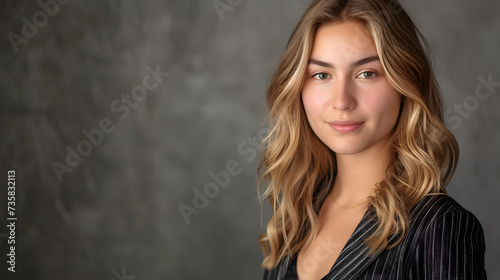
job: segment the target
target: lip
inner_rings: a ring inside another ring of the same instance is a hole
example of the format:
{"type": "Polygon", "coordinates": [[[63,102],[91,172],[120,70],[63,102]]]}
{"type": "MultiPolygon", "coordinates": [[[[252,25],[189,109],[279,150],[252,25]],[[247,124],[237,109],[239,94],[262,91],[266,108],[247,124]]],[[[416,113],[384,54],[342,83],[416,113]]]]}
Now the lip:
{"type": "Polygon", "coordinates": [[[359,128],[363,123],[363,122],[352,121],[348,120],[339,120],[337,121],[329,122],[330,127],[331,127],[336,131],[340,133],[347,133],[352,132],[359,128]]]}

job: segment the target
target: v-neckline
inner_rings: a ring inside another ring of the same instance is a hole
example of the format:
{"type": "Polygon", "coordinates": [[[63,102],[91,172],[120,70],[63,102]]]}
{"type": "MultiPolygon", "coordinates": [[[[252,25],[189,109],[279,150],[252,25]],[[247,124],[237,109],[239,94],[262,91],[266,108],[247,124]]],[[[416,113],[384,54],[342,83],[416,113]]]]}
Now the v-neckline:
{"type": "Polygon", "coordinates": [[[339,262],[344,256],[349,249],[358,238],[354,238],[354,235],[359,232],[362,228],[362,226],[366,225],[368,221],[372,221],[371,214],[372,216],[373,211],[371,207],[369,206],[365,211],[365,212],[359,222],[356,226],[354,230],[351,234],[348,240],[344,245],[339,255],[333,264],[329,271],[321,280],[323,280],[327,279],[326,277],[330,275],[336,268],[339,262]]]}
{"type": "MultiPolygon", "coordinates": [[[[371,207],[368,207],[351,235],[348,240],[343,247],[339,255],[333,264],[328,273],[321,278],[321,280],[329,280],[335,278],[330,278],[337,268],[340,259],[341,262],[349,253],[348,250],[353,246],[356,248],[360,247],[358,243],[354,243],[361,237],[354,237],[362,231],[362,236],[365,236],[368,231],[371,235],[372,230],[373,231],[376,224],[373,218],[373,214],[374,212],[371,207]],[[375,223],[374,225],[368,228],[364,228],[370,223],[375,223]]],[[[295,276],[297,280],[298,278],[297,263],[298,255],[297,253],[293,258],[289,268],[293,269],[292,277],[295,276]]],[[[338,276],[338,273],[334,274],[338,276]]]]}

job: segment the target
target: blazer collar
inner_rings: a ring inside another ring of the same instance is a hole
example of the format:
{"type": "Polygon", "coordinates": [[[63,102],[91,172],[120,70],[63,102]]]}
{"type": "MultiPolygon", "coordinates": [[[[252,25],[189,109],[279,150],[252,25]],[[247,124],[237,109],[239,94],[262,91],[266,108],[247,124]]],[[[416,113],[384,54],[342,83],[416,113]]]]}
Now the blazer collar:
{"type": "MultiPolygon", "coordinates": [[[[376,218],[376,214],[373,208],[369,208],[366,212],[352,235],[344,247],[329,273],[323,279],[327,280],[348,279],[357,279],[382,252],[381,250],[372,255],[368,255],[369,248],[364,241],[375,232],[379,224],[376,218]]],[[[414,218],[424,212],[428,212],[428,208],[437,197],[435,196],[428,196],[430,197],[425,197],[418,203],[410,209],[410,217],[414,218]]],[[[394,234],[388,238],[388,243],[392,243],[400,235],[394,234]]]]}
{"type": "MultiPolygon", "coordinates": [[[[326,280],[353,279],[357,279],[377,258],[382,252],[380,251],[368,256],[369,248],[364,241],[375,232],[379,224],[377,221],[374,209],[368,209],[365,213],[360,222],[344,247],[330,271],[323,279],[326,280]]],[[[291,257],[287,256],[276,268],[268,273],[266,279],[283,279],[291,263],[291,257]]],[[[410,215],[412,219],[419,216],[421,212],[426,212],[436,197],[425,197],[410,210],[410,215]]],[[[399,236],[393,234],[388,240],[389,244],[399,236]]]]}
{"type": "Polygon", "coordinates": [[[356,279],[358,275],[362,274],[381,252],[380,251],[372,255],[368,255],[369,247],[365,244],[365,240],[374,233],[378,226],[375,216],[375,212],[369,208],[365,213],[360,222],[344,247],[329,273],[323,279],[333,280],[342,279],[356,279]]]}
{"type": "MultiPolygon", "coordinates": [[[[375,218],[375,212],[368,210],[365,213],[360,222],[353,233],[341,252],[335,263],[328,274],[323,279],[327,280],[348,279],[355,279],[358,275],[362,274],[367,267],[376,259],[380,252],[370,256],[367,254],[369,249],[364,242],[376,229],[378,225],[375,218]]],[[[280,280],[284,279],[285,275],[291,264],[291,256],[286,256],[284,260],[274,269],[266,273],[264,279],[276,279],[280,280]]]]}

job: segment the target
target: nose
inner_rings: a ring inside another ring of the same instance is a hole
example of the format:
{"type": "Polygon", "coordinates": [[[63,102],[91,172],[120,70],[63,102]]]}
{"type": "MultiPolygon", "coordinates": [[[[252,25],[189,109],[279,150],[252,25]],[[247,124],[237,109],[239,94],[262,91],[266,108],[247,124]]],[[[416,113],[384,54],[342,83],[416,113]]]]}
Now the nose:
{"type": "Polygon", "coordinates": [[[332,106],[335,110],[342,111],[346,111],[354,109],[356,105],[355,99],[353,95],[354,91],[354,86],[349,80],[345,79],[339,79],[333,84],[331,101],[332,106]]]}

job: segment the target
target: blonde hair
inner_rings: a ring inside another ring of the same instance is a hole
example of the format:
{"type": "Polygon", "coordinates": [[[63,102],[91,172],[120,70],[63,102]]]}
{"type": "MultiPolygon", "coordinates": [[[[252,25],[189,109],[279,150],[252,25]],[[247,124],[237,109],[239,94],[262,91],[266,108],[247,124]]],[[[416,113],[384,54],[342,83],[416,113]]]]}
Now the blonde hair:
{"type": "Polygon", "coordinates": [[[273,211],[273,215],[259,241],[265,256],[261,266],[270,269],[280,263],[286,255],[294,255],[304,246],[308,246],[315,238],[318,228],[317,214],[322,203],[332,187],[336,172],[335,154],[316,137],[308,123],[300,96],[315,34],[319,26],[328,22],[358,21],[365,24],[374,40],[378,55],[391,85],[403,100],[399,118],[390,141],[392,151],[384,180],[376,185],[375,195],[369,198],[369,205],[375,211],[379,227],[367,240],[371,253],[393,247],[403,239],[410,222],[409,209],[425,196],[446,192],[445,187],[455,170],[459,152],[457,141],[443,123],[443,112],[440,92],[426,50],[428,45],[408,15],[397,1],[379,0],[316,0],[307,9],[291,36],[279,63],[273,74],[267,93],[269,112],[270,133],[262,143],[263,155],[258,170],[260,174],[259,183],[263,180],[269,184],[260,199],[268,199],[273,211]],[[389,245],[388,238],[397,233],[399,237],[389,245]]]}

